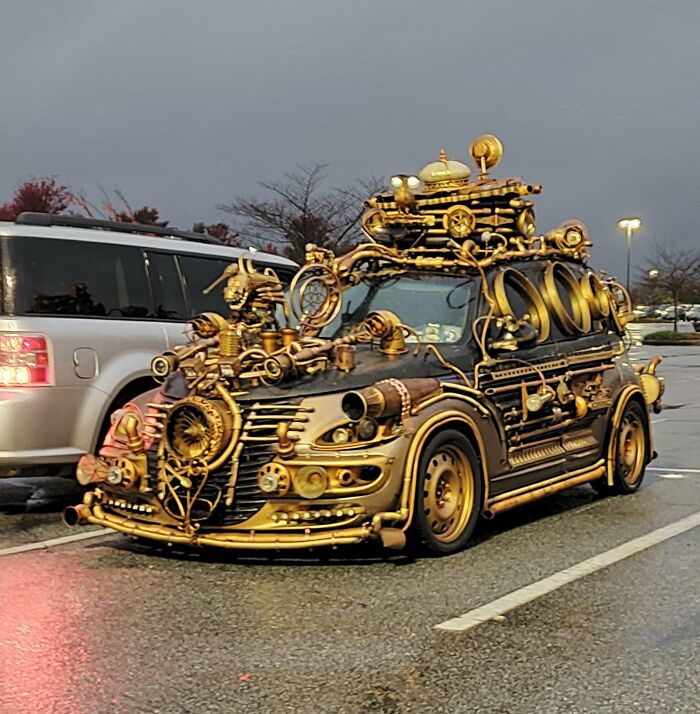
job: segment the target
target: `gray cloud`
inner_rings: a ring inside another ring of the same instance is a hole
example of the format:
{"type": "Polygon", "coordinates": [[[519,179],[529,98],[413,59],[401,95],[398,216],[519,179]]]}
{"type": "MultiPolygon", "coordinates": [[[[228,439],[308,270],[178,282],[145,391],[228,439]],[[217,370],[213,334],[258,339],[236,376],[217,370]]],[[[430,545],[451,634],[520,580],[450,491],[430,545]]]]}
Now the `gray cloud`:
{"type": "Polygon", "coordinates": [[[385,2],[318,0],[235,2],[230,1],[75,1],[15,3],[4,19],[4,40],[0,46],[2,115],[0,199],[8,199],[17,183],[30,175],[57,174],[73,187],[97,196],[97,186],[120,187],[133,202],[153,204],[174,223],[187,227],[194,221],[221,219],[215,206],[239,194],[255,193],[257,181],[273,179],[303,162],[329,162],[331,182],[341,184],[364,176],[416,171],[444,146],[455,158],[465,158],[469,140],[486,131],[498,134],[507,152],[498,173],[520,175],[545,186],[538,203],[539,227],[546,230],[569,216],[583,219],[592,230],[595,263],[623,273],[626,247],[615,222],[622,214],[640,215],[646,224],[635,239],[634,262],[642,266],[653,238],[693,247],[699,161],[695,138],[700,110],[698,85],[700,6],[693,0],[664,3],[640,0],[493,2],[385,2]]]}

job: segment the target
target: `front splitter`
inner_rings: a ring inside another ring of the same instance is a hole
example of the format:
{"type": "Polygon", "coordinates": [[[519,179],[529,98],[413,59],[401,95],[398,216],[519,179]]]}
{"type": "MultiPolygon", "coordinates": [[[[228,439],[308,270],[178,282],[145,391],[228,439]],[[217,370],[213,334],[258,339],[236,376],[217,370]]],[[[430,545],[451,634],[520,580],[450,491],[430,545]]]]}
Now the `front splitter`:
{"type": "Polygon", "coordinates": [[[99,505],[93,505],[82,517],[82,521],[110,528],[128,535],[150,539],[168,543],[199,547],[213,547],[246,550],[269,550],[306,548],[356,544],[376,537],[370,526],[366,525],[338,530],[332,530],[313,533],[292,533],[228,532],[199,534],[195,533],[190,535],[169,527],[152,525],[105,513],[99,505]]]}

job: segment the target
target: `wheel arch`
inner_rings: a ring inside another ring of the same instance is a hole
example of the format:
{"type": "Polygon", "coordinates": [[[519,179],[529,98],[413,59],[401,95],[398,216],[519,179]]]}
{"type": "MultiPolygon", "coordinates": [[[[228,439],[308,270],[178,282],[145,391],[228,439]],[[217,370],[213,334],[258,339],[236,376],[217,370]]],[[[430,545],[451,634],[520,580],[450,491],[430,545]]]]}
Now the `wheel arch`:
{"type": "Polygon", "coordinates": [[[407,516],[402,530],[407,531],[412,523],[414,515],[415,495],[418,472],[421,454],[436,434],[446,429],[454,429],[465,436],[473,448],[479,462],[479,475],[482,482],[482,502],[479,507],[481,513],[487,500],[489,491],[488,464],[485,444],[476,419],[470,414],[455,410],[440,412],[427,419],[417,430],[411,442],[405,465],[405,482],[408,486],[402,506],[407,509],[407,516]]]}
{"type": "Polygon", "coordinates": [[[98,427],[95,431],[93,437],[93,452],[100,447],[101,443],[109,428],[111,415],[115,409],[130,401],[136,397],[158,386],[157,382],[151,376],[143,375],[133,379],[125,384],[107,404],[98,423],[98,427]]]}
{"type": "Polygon", "coordinates": [[[646,457],[645,465],[652,460],[653,444],[649,413],[647,405],[640,386],[633,384],[628,384],[620,392],[611,410],[606,429],[606,437],[603,455],[606,461],[606,473],[608,485],[613,486],[613,454],[615,446],[615,440],[624,411],[630,402],[634,402],[639,405],[644,416],[646,457]]]}

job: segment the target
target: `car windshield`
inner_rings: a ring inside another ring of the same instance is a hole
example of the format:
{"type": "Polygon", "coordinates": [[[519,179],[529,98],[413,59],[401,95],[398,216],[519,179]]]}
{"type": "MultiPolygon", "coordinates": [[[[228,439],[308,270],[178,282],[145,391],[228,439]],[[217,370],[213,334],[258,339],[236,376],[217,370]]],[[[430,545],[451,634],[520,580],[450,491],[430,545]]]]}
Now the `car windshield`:
{"type": "MultiPolygon", "coordinates": [[[[324,336],[332,338],[344,335],[375,310],[388,310],[396,314],[403,323],[414,329],[423,342],[452,343],[460,340],[467,324],[468,306],[472,296],[472,279],[461,276],[448,276],[409,274],[386,278],[367,277],[357,285],[345,291],[343,295],[343,307],[340,315],[324,329],[324,336]]],[[[410,336],[407,341],[415,341],[415,337],[410,336]]]]}

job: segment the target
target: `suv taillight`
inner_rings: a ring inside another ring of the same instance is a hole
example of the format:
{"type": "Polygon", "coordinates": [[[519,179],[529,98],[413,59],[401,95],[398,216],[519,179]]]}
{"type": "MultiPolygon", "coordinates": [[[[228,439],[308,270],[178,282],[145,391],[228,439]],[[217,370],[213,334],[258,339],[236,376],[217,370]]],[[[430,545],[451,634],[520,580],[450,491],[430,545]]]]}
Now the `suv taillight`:
{"type": "Polygon", "coordinates": [[[46,338],[40,335],[17,334],[11,333],[0,333],[0,387],[7,387],[38,386],[50,384],[50,369],[48,349],[46,338]]]}

